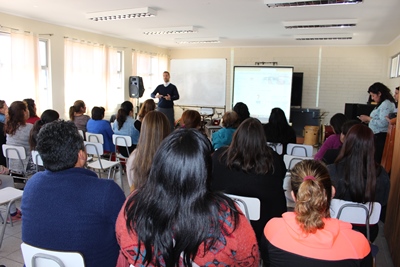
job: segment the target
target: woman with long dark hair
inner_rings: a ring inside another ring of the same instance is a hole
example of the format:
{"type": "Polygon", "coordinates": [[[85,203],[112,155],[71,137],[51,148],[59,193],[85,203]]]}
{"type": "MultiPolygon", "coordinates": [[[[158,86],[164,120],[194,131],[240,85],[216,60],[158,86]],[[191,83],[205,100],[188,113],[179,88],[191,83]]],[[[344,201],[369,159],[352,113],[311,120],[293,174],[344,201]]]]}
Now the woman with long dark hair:
{"type": "Polygon", "coordinates": [[[281,157],[267,145],[265,136],[261,122],[257,119],[253,118],[248,118],[240,124],[233,136],[232,142],[229,147],[222,147],[215,152],[212,157],[213,162],[212,185],[213,190],[236,195],[259,198],[261,202],[261,212],[259,221],[250,221],[258,239],[262,236],[262,232],[265,225],[271,218],[280,216],[287,210],[283,187],[283,181],[286,171],[285,166],[281,157]]]}
{"type": "Polygon", "coordinates": [[[143,185],[144,185],[149,174],[154,155],[159,146],[163,140],[170,132],[170,123],[167,117],[163,113],[156,111],[150,111],[145,115],[141,128],[141,132],[137,146],[137,147],[130,155],[126,163],[127,169],[127,178],[131,189],[137,189],[143,185]]]}
{"type": "Polygon", "coordinates": [[[353,230],[351,224],[330,217],[330,203],[335,191],[326,168],[322,162],[313,160],[304,160],[294,166],[291,170],[291,179],[292,195],[296,204],[294,212],[288,212],[283,214],[282,218],[272,218],[265,227],[263,239],[260,246],[264,261],[264,265],[277,267],[296,266],[372,266],[372,259],[369,242],[362,234],[353,230]]]}
{"type": "Polygon", "coordinates": [[[48,109],[43,112],[39,120],[35,122],[32,129],[30,133],[29,139],[30,149],[32,150],[36,150],[37,138],[37,136],[41,128],[47,123],[49,123],[55,121],[59,119],[59,114],[56,110],[48,109]]]}
{"type": "MultiPolygon", "coordinates": [[[[390,187],[390,183],[388,175],[381,165],[377,164],[374,158],[374,136],[372,130],[363,124],[359,124],[352,127],[348,132],[341,150],[334,164],[328,166],[329,173],[336,190],[335,198],[350,201],[361,203],[372,202],[379,202],[384,210],[387,203],[390,187]]],[[[379,229],[378,225],[372,225],[370,228],[372,242],[377,236],[379,229]]],[[[365,233],[365,227],[354,227],[365,233]]]]}
{"type": "Polygon", "coordinates": [[[120,135],[131,136],[132,145],[128,149],[129,151],[127,152],[125,147],[118,147],[119,152],[125,157],[129,157],[130,153],[135,149],[139,139],[140,131],[140,125],[139,121],[135,120],[133,117],[133,104],[129,101],[124,101],[121,105],[120,109],[118,110],[117,117],[113,125],[113,130],[115,134],[120,135]]]}
{"type": "Polygon", "coordinates": [[[28,108],[30,116],[27,120],[26,123],[34,124],[37,121],[41,119],[37,116],[36,110],[37,112],[35,101],[33,99],[29,98],[22,100],[27,103],[28,108]]]}
{"type": "Polygon", "coordinates": [[[179,129],[169,135],[161,144],[154,157],[149,176],[144,185],[132,193],[122,208],[117,220],[116,227],[117,239],[121,248],[119,263],[126,261],[125,267],[130,264],[137,266],[164,266],[169,267],[198,265],[203,266],[217,264],[223,266],[259,266],[258,246],[250,225],[244,215],[238,211],[236,206],[232,200],[223,194],[211,192],[209,187],[211,170],[211,145],[204,135],[194,129],[179,129]]]}
{"type": "Polygon", "coordinates": [[[290,126],[283,110],[279,108],[273,108],[271,111],[268,123],[264,127],[265,134],[266,136],[267,142],[275,143],[279,143],[283,145],[283,154],[286,154],[287,143],[296,143],[296,134],[292,126],[290,126]]]}
{"type": "Polygon", "coordinates": [[[377,82],[370,86],[368,90],[370,97],[373,101],[377,103],[376,108],[371,112],[369,116],[365,115],[358,116],[362,122],[367,123],[369,127],[373,132],[375,136],[375,160],[380,164],[382,156],[387,134],[389,122],[387,121],[386,117],[395,110],[395,101],[388,87],[381,83],[377,82]]]}

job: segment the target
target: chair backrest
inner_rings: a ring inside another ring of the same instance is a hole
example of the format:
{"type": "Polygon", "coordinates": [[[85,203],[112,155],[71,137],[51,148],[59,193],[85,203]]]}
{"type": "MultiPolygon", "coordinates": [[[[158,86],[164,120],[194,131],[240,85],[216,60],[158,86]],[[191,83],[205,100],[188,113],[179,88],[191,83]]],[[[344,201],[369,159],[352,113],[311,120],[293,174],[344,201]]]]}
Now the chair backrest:
{"type": "Polygon", "coordinates": [[[297,163],[303,161],[301,160],[312,159],[314,158],[310,157],[305,157],[289,155],[285,154],[283,158],[285,165],[287,169],[288,170],[289,170],[294,167],[297,163]]]}
{"type": "Polygon", "coordinates": [[[289,207],[294,208],[295,207],[295,203],[293,198],[291,194],[292,189],[291,184],[291,177],[289,172],[287,172],[283,181],[283,187],[286,200],[286,204],[288,208],[289,207]]]}
{"type": "Polygon", "coordinates": [[[25,243],[21,243],[21,249],[26,267],[85,267],[84,258],[80,253],[76,252],[72,252],[56,251],[48,250],[32,246],[25,243]]]}
{"type": "MultiPolygon", "coordinates": [[[[9,169],[12,170],[10,167],[10,161],[11,159],[18,160],[19,162],[20,168],[21,170],[25,170],[25,168],[23,160],[27,158],[26,157],[25,149],[23,146],[19,146],[3,144],[2,147],[3,154],[6,159],[6,164],[9,169]]],[[[25,172],[23,172],[23,173],[25,177],[25,172]]]]}
{"type": "Polygon", "coordinates": [[[369,225],[378,223],[381,211],[381,207],[380,203],[376,202],[371,202],[373,203],[368,202],[364,204],[363,203],[359,203],[337,199],[332,199],[330,209],[331,217],[339,219],[350,223],[357,224],[365,224],[367,228],[367,237],[370,241],[369,232],[369,225]]]}
{"type": "Polygon", "coordinates": [[[33,163],[39,166],[43,166],[43,162],[41,156],[40,156],[38,151],[34,150],[31,151],[32,159],[33,163]]]}
{"type": "Polygon", "coordinates": [[[98,156],[98,157],[102,155],[103,155],[104,151],[103,149],[103,145],[101,143],[93,142],[84,141],[84,144],[86,149],[86,153],[91,155],[98,156]]]}
{"type": "Polygon", "coordinates": [[[243,212],[247,218],[247,219],[256,221],[260,219],[260,214],[261,204],[259,199],[254,197],[246,197],[237,195],[227,194],[226,195],[235,201],[243,212]]]}
{"type": "Polygon", "coordinates": [[[81,135],[83,139],[85,139],[84,132],[82,130],[78,130],[79,134],[81,135]]]}
{"type": "Polygon", "coordinates": [[[86,132],[85,135],[86,133],[86,141],[90,142],[94,142],[104,144],[104,138],[102,134],[98,134],[86,132]]]}
{"type": "Polygon", "coordinates": [[[290,143],[287,145],[287,149],[286,154],[291,155],[293,155],[305,157],[312,157],[313,151],[313,147],[310,145],[298,144],[290,143]]]}
{"type": "Polygon", "coordinates": [[[130,136],[120,135],[113,134],[112,138],[113,140],[113,144],[117,146],[129,147],[132,146],[132,141],[130,136]]]}
{"type": "Polygon", "coordinates": [[[283,145],[281,143],[277,143],[267,142],[267,145],[280,155],[282,155],[283,151],[283,145]]]}

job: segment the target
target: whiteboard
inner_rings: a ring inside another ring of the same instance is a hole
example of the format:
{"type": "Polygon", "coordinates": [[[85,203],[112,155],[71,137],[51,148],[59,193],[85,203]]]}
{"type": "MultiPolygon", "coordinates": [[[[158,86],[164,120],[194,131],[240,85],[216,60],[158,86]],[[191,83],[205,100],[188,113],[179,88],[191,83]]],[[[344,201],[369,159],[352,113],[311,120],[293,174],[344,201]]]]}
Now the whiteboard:
{"type": "Polygon", "coordinates": [[[172,59],[170,66],[171,83],[176,85],[180,96],[180,100],[174,101],[176,105],[206,107],[225,107],[226,81],[226,59],[172,59]]]}

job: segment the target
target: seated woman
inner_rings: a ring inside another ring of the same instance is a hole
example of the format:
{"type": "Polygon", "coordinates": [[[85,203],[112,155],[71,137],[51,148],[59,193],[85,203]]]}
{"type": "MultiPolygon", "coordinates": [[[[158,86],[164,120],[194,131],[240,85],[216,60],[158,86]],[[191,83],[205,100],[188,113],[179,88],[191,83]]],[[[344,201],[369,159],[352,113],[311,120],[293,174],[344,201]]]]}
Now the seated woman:
{"type": "Polygon", "coordinates": [[[232,200],[223,194],[211,192],[209,187],[211,168],[211,146],[208,140],[199,131],[192,129],[179,129],[170,134],[161,144],[154,157],[149,176],[144,185],[130,195],[121,210],[116,223],[116,234],[121,250],[118,266],[172,266],[192,266],[192,263],[201,266],[213,265],[226,266],[244,266],[255,267],[259,266],[259,256],[258,247],[254,233],[244,215],[238,211],[236,206],[232,200]]]}
{"type": "Polygon", "coordinates": [[[21,166],[20,161],[15,159],[11,159],[9,168],[12,173],[21,174],[25,172],[31,172],[35,169],[31,158],[31,154],[29,142],[29,137],[33,124],[27,124],[26,121],[29,117],[29,111],[26,103],[21,101],[15,101],[10,105],[4,128],[6,135],[7,140],[5,144],[20,146],[24,147],[26,159],[22,160],[23,162],[23,166],[21,166]]]}
{"type": "Polygon", "coordinates": [[[111,125],[109,121],[103,120],[105,111],[106,110],[102,107],[93,107],[91,113],[92,117],[88,122],[86,126],[87,130],[88,133],[102,134],[103,136],[103,142],[104,140],[103,146],[104,152],[107,153],[115,152],[115,147],[113,143],[112,136],[114,133],[111,127],[111,125]]]}
{"type": "Polygon", "coordinates": [[[259,221],[250,221],[258,239],[262,236],[262,232],[265,225],[271,218],[280,216],[287,211],[285,198],[283,188],[283,181],[286,171],[284,163],[281,157],[267,145],[262,125],[258,119],[250,118],[242,122],[234,134],[231,145],[228,147],[219,148],[212,156],[213,165],[212,178],[212,187],[213,191],[221,191],[225,193],[249,197],[254,197],[259,199],[261,203],[261,212],[259,221]]]}
{"type": "Polygon", "coordinates": [[[242,102],[237,102],[233,108],[233,112],[234,111],[238,114],[239,118],[239,123],[241,123],[246,119],[250,117],[250,113],[246,104],[242,102]]]}
{"type": "Polygon", "coordinates": [[[271,111],[268,123],[264,127],[264,129],[267,141],[273,143],[278,143],[282,144],[283,152],[282,154],[286,154],[287,144],[290,143],[296,143],[296,134],[292,126],[290,126],[283,110],[279,108],[273,108],[271,111]]]}
{"type": "Polygon", "coordinates": [[[5,123],[5,121],[6,115],[8,111],[8,107],[5,101],[4,100],[0,100],[0,123],[5,123]]]}
{"type": "Polygon", "coordinates": [[[292,195],[296,204],[294,212],[288,212],[283,214],[282,218],[272,218],[264,228],[264,236],[260,246],[265,266],[336,266],[340,267],[353,266],[372,266],[372,259],[369,242],[361,233],[353,230],[351,224],[337,219],[330,218],[330,202],[335,192],[330,180],[328,171],[323,163],[315,160],[304,160],[294,166],[291,172],[292,195]]]}
{"type": "Polygon", "coordinates": [[[29,138],[30,149],[32,150],[36,150],[37,138],[37,136],[41,128],[47,123],[49,123],[55,121],[59,119],[59,114],[57,111],[50,109],[44,111],[38,121],[35,122],[32,129],[31,130],[29,138]]]}
{"type": "Polygon", "coordinates": [[[137,123],[139,123],[139,131],[144,118],[146,114],[150,112],[150,111],[154,111],[156,109],[156,105],[153,99],[147,99],[142,105],[140,109],[138,114],[137,115],[137,123]]]}
{"type": "MultiPolygon", "coordinates": [[[[362,203],[371,202],[379,202],[382,206],[382,210],[381,214],[385,214],[385,210],[388,200],[390,185],[389,176],[382,166],[376,163],[374,157],[374,135],[371,129],[364,125],[359,124],[352,127],[348,132],[341,150],[334,164],[328,166],[329,173],[336,190],[335,198],[349,201],[362,203]]],[[[371,242],[373,242],[378,234],[379,229],[378,224],[370,226],[370,234],[371,242]]],[[[366,234],[366,226],[354,226],[354,228],[366,234]]]]}
{"type": "Polygon", "coordinates": [[[118,146],[119,152],[125,157],[129,157],[130,153],[135,149],[138,142],[140,133],[139,128],[139,122],[133,118],[133,104],[129,101],[124,101],[121,105],[120,109],[118,110],[117,117],[113,125],[113,132],[117,135],[123,135],[131,137],[132,145],[128,148],[128,152],[125,147],[118,146]]]}
{"type": "Polygon", "coordinates": [[[78,130],[82,130],[83,132],[87,132],[86,125],[87,123],[90,118],[88,115],[85,115],[86,111],[86,107],[85,102],[81,100],[76,100],[78,101],[75,101],[73,106],[70,107],[69,112],[69,116],[70,120],[74,122],[78,129],[78,130]]]}
{"type": "Polygon", "coordinates": [[[130,155],[126,163],[127,175],[127,180],[132,191],[141,187],[145,182],[149,174],[154,155],[162,141],[171,131],[170,123],[168,119],[163,113],[156,111],[150,111],[145,117],[142,124],[140,137],[136,148],[130,155]]]}
{"type": "Polygon", "coordinates": [[[315,153],[314,159],[319,160],[321,160],[328,149],[336,149],[341,147],[342,143],[340,139],[341,133],[341,128],[346,121],[347,121],[347,117],[344,114],[340,113],[336,113],[330,120],[330,125],[332,126],[334,134],[328,137],[322,145],[316,154],[315,153]]]}
{"type": "Polygon", "coordinates": [[[222,124],[223,128],[212,134],[212,143],[213,147],[215,150],[221,147],[230,145],[232,140],[232,137],[237,128],[239,124],[239,118],[236,112],[234,111],[228,111],[223,115],[222,120],[222,124]]]}
{"type": "Polygon", "coordinates": [[[182,114],[182,116],[180,120],[180,124],[182,128],[189,128],[200,129],[201,125],[201,116],[199,112],[195,110],[185,110],[182,114]]]}
{"type": "Polygon", "coordinates": [[[33,99],[29,98],[22,100],[27,103],[30,116],[29,117],[26,122],[27,123],[33,124],[40,119],[37,115],[36,112],[37,111],[35,101],[33,99]]]}

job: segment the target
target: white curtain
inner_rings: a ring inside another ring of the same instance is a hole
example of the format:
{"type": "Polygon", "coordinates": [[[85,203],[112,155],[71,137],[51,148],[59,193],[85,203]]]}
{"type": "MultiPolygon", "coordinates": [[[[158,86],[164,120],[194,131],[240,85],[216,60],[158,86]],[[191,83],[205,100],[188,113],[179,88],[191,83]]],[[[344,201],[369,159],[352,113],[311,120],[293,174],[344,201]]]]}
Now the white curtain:
{"type": "Polygon", "coordinates": [[[38,57],[39,52],[38,47],[39,40],[36,35],[22,32],[10,32],[12,33],[1,34],[0,39],[1,48],[0,55],[0,77],[1,99],[6,101],[8,105],[17,100],[22,100],[26,98],[30,98],[35,99],[37,107],[40,107],[39,90],[39,81],[40,65],[38,57]]]}
{"type": "Polygon", "coordinates": [[[168,57],[165,55],[154,54],[150,54],[145,52],[137,52],[137,75],[142,77],[145,88],[145,92],[143,96],[140,100],[140,102],[143,102],[151,97],[151,93],[153,92],[157,85],[163,83],[162,75],[163,71],[166,71],[168,66],[168,57]]]}
{"type": "Polygon", "coordinates": [[[107,83],[107,94],[106,101],[107,99],[106,110],[106,115],[115,114],[119,106],[124,100],[123,65],[123,52],[116,48],[110,47],[106,47],[107,55],[107,77],[106,75],[107,83]]]}
{"type": "Polygon", "coordinates": [[[107,82],[106,60],[107,54],[104,45],[93,44],[74,40],[67,38],[65,40],[65,74],[64,78],[65,86],[65,108],[66,112],[65,117],[68,118],[68,112],[70,107],[77,100],[83,100],[85,103],[87,108],[87,112],[90,116],[90,110],[95,106],[102,106],[107,109],[107,82]]]}

